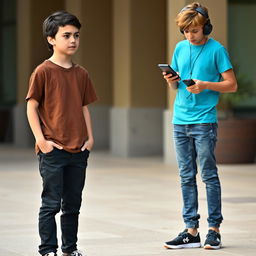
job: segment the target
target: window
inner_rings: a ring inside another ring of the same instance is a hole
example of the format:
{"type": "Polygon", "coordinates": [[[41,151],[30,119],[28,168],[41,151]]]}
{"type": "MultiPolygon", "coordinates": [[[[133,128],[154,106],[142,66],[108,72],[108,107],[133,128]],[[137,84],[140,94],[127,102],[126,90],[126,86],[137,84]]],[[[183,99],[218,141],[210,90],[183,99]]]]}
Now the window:
{"type": "Polygon", "coordinates": [[[16,98],[16,0],[0,0],[0,107],[7,106],[15,104],[16,98]]]}

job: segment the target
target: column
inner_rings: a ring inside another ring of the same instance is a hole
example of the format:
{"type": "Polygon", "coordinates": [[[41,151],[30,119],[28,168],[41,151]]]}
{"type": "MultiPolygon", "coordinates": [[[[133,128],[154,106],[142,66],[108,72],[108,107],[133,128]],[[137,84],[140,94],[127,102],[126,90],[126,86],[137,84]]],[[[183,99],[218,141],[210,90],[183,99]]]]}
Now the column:
{"type": "Polygon", "coordinates": [[[113,106],[111,110],[111,152],[115,155],[127,157],[134,156],[140,156],[162,154],[163,132],[163,124],[162,112],[166,102],[166,85],[157,66],[157,64],[165,61],[166,47],[166,20],[166,0],[155,1],[115,0],[113,2],[113,102],[113,106]]]}

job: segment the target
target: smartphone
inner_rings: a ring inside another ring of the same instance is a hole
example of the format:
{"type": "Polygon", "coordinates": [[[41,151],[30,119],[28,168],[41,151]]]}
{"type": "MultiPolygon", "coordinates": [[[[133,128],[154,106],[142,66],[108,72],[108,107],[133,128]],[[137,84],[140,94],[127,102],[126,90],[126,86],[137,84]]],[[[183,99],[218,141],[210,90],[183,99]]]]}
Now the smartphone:
{"type": "Polygon", "coordinates": [[[183,84],[186,84],[187,87],[191,86],[195,84],[195,81],[192,79],[186,79],[188,80],[183,80],[181,81],[185,83],[183,84]]]}
{"type": "Polygon", "coordinates": [[[166,72],[166,74],[172,74],[174,76],[178,76],[177,80],[178,79],[180,79],[179,75],[171,68],[169,64],[158,64],[158,66],[161,70],[162,72],[166,72]]]}

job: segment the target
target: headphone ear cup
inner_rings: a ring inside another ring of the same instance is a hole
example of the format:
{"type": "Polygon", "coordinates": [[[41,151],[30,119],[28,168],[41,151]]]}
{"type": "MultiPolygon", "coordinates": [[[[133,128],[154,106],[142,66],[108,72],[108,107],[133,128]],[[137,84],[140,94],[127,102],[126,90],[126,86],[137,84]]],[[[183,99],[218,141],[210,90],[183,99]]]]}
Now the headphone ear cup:
{"type": "Polygon", "coordinates": [[[213,27],[211,23],[209,22],[211,21],[207,22],[204,26],[204,27],[203,31],[204,35],[209,35],[212,31],[213,27]]]}

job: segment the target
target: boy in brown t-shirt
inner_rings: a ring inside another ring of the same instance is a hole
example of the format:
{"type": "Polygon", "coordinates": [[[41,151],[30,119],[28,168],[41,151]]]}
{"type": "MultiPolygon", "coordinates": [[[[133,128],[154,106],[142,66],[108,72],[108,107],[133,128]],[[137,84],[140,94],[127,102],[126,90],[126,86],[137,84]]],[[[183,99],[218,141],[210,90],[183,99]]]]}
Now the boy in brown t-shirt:
{"type": "Polygon", "coordinates": [[[62,251],[64,256],[83,256],[77,249],[78,218],[81,204],[82,192],[84,186],[87,161],[94,142],[90,114],[87,105],[93,102],[97,99],[93,86],[86,70],[80,66],[72,62],[72,58],[79,46],[79,30],[81,25],[76,16],[63,11],[52,13],[43,23],[43,32],[49,48],[53,53],[51,57],[38,66],[32,74],[30,79],[29,90],[26,98],[27,102],[27,112],[28,120],[36,141],[36,152],[39,157],[39,169],[43,181],[42,202],[39,214],[39,231],[41,242],[39,249],[39,254],[47,256],[56,256],[58,246],[57,239],[55,215],[61,210],[62,251]]]}

